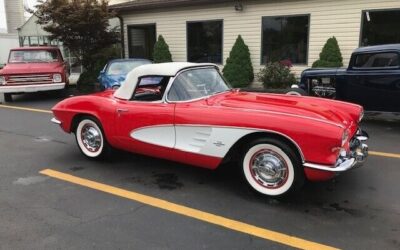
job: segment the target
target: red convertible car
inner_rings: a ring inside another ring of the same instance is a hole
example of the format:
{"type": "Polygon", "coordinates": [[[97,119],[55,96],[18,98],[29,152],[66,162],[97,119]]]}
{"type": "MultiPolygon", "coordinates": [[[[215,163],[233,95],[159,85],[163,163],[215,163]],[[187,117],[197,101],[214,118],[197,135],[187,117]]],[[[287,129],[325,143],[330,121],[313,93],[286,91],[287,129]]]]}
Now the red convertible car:
{"type": "Polygon", "coordinates": [[[55,117],[51,120],[68,133],[75,133],[77,144],[84,155],[90,158],[100,158],[106,156],[111,147],[215,170],[221,163],[228,161],[236,161],[242,170],[245,179],[252,188],[263,194],[271,196],[280,196],[300,188],[305,180],[319,181],[331,178],[341,172],[349,170],[364,162],[368,153],[368,147],[365,143],[369,136],[359,128],[359,123],[363,116],[363,108],[358,105],[343,102],[312,97],[294,96],[245,92],[230,88],[221,76],[217,66],[212,64],[176,63],[166,63],[140,66],[129,73],[124,85],[115,92],[111,90],[91,95],[74,97],[63,100],[52,109],[55,117]]]}

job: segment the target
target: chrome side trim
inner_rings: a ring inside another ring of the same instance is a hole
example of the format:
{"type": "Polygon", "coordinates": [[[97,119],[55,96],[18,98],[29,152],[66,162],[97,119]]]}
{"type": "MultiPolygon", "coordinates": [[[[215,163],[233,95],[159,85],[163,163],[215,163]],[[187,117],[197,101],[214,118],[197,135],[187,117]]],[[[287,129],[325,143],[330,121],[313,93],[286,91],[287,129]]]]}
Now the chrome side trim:
{"type": "Polygon", "coordinates": [[[55,118],[52,118],[51,121],[52,123],[60,125],[62,124],[62,122],[55,118]]]}

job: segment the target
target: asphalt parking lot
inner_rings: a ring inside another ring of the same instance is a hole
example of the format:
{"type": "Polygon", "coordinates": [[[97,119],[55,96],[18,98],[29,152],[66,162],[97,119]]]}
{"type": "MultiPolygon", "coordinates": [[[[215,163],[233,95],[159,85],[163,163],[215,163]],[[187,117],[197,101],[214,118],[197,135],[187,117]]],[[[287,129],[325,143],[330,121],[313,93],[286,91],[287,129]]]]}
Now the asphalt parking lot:
{"type": "Polygon", "coordinates": [[[255,249],[290,249],[294,248],[315,249],[400,249],[400,122],[387,122],[376,120],[363,121],[362,127],[370,134],[369,146],[372,153],[363,167],[344,174],[327,183],[309,183],[296,196],[282,200],[261,197],[250,190],[237,171],[232,171],[232,166],[226,166],[216,171],[206,170],[171,162],[120,152],[112,160],[100,162],[90,161],[79,152],[73,136],[63,133],[60,128],[50,123],[52,115],[48,111],[61,98],[51,93],[39,93],[16,97],[14,102],[0,105],[0,243],[0,249],[255,249]]]}

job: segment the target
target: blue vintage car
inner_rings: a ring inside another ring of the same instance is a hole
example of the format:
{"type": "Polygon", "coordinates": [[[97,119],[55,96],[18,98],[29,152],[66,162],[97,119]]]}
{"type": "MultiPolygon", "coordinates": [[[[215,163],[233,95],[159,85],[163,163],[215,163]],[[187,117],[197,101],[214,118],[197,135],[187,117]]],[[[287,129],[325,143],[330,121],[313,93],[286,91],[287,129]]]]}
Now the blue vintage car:
{"type": "Polygon", "coordinates": [[[108,62],[100,73],[98,79],[103,89],[117,89],[122,85],[125,80],[126,76],[130,71],[139,66],[153,63],[149,60],[145,59],[116,59],[108,62]]]}
{"type": "Polygon", "coordinates": [[[314,96],[341,100],[356,103],[364,106],[365,110],[374,111],[379,111],[400,112],[400,44],[384,45],[357,48],[352,54],[348,68],[324,68],[308,69],[302,72],[299,93],[302,89],[309,95],[314,96]]]}

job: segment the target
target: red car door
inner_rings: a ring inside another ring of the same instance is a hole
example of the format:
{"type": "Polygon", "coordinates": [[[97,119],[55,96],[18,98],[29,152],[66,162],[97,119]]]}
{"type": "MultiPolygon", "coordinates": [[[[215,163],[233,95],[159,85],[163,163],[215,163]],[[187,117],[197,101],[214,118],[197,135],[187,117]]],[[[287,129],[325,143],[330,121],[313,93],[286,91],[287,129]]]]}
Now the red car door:
{"type": "Polygon", "coordinates": [[[174,114],[175,104],[162,102],[162,97],[169,79],[164,77],[149,77],[150,79],[142,78],[138,85],[131,101],[119,100],[116,106],[116,134],[118,142],[122,148],[132,152],[169,159],[174,159],[173,148],[175,143],[174,114]],[[158,78],[160,81],[156,81],[158,78]]]}

